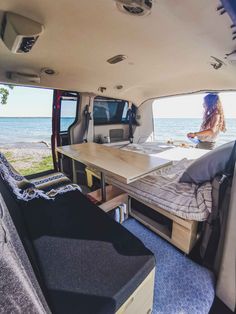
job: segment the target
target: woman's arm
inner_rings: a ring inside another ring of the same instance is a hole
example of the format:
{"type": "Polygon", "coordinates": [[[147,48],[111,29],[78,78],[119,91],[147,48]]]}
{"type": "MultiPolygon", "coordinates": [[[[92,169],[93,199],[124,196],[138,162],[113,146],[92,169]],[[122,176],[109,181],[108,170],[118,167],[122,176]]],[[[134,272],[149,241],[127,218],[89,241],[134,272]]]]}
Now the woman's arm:
{"type": "Polygon", "coordinates": [[[212,127],[208,129],[197,132],[189,133],[186,135],[191,138],[192,138],[200,136],[213,136],[216,132],[218,129],[219,122],[220,118],[220,116],[221,115],[217,114],[214,119],[214,121],[212,127]]]}
{"type": "Polygon", "coordinates": [[[192,138],[194,138],[198,136],[212,136],[214,133],[212,129],[209,129],[205,130],[197,132],[191,132],[187,134],[187,137],[192,138]]]}
{"type": "Polygon", "coordinates": [[[213,136],[214,134],[214,132],[212,128],[207,129],[202,131],[196,132],[194,134],[195,136],[193,137],[204,136],[213,136]]]}

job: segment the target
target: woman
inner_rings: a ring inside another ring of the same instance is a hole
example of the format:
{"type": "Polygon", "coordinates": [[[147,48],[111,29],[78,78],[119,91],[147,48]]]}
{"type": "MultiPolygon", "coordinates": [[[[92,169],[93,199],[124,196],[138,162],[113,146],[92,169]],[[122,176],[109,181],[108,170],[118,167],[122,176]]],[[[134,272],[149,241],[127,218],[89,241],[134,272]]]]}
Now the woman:
{"type": "Polygon", "coordinates": [[[226,130],[225,120],[224,115],[223,108],[218,95],[213,93],[210,93],[204,97],[204,110],[203,121],[199,132],[188,133],[187,136],[192,139],[197,138],[199,142],[196,147],[203,149],[208,149],[212,150],[214,148],[217,136],[218,136],[219,132],[225,132],[226,130]]]}

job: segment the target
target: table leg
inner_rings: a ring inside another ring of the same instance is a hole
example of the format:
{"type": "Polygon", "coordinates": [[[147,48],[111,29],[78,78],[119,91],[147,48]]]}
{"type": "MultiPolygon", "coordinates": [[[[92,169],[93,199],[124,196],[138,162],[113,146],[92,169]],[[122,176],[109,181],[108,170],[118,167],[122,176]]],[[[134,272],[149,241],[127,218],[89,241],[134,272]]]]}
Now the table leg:
{"type": "Polygon", "coordinates": [[[105,179],[105,175],[102,171],[101,174],[101,189],[102,199],[102,203],[106,202],[106,186],[105,179]]]}

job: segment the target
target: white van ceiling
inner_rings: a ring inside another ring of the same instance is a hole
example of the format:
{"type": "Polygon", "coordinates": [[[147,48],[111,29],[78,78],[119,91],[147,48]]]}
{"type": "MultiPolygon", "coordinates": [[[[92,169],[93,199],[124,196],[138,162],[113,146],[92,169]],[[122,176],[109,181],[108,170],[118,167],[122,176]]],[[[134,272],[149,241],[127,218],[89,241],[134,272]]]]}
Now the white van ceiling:
{"type": "Polygon", "coordinates": [[[0,7],[0,20],[5,11],[17,13],[43,24],[45,28],[44,32],[30,52],[25,54],[15,54],[10,52],[0,40],[0,82],[8,82],[6,71],[14,71],[39,74],[42,68],[51,68],[57,71],[56,75],[42,75],[40,86],[89,92],[130,100],[138,105],[147,99],[163,96],[193,92],[203,90],[227,90],[236,88],[236,65],[230,65],[225,58],[226,54],[232,52],[236,47],[236,43],[232,39],[231,20],[227,14],[221,15],[216,10],[220,3],[216,0],[155,0],[151,14],[143,17],[133,16],[120,12],[117,8],[114,0],[33,0],[1,0],[0,7]],[[120,53],[128,57],[121,62],[116,64],[109,64],[106,60],[120,53]],[[221,68],[217,70],[210,64],[215,62],[211,55],[225,62],[221,68]],[[102,94],[99,87],[105,87],[102,94]]]}

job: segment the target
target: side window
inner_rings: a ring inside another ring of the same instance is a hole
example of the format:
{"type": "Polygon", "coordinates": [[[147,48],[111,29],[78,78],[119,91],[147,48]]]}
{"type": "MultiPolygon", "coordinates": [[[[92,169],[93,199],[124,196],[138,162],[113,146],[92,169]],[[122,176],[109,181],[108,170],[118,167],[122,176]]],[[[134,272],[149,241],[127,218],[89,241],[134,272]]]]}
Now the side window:
{"type": "Polygon", "coordinates": [[[128,123],[127,122],[127,118],[128,102],[123,100],[119,100],[99,97],[96,97],[94,101],[93,112],[94,125],[118,124],[128,123]]]}
{"type": "Polygon", "coordinates": [[[77,106],[77,99],[73,99],[62,98],[61,102],[61,106],[60,125],[60,132],[67,132],[69,127],[73,124],[76,118],[77,106]]]}

